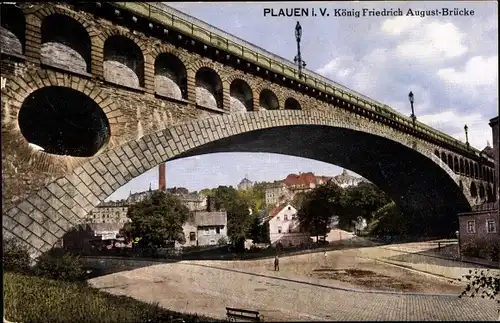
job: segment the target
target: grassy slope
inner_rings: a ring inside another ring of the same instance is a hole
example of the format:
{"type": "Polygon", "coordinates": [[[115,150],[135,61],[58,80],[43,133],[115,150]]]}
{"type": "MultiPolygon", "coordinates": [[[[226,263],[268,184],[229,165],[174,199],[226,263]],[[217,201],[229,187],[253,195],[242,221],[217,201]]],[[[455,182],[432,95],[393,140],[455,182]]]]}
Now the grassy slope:
{"type": "Polygon", "coordinates": [[[73,323],[82,322],[114,322],[118,323],[133,322],[169,322],[169,315],[175,318],[182,317],[186,322],[209,321],[215,321],[210,318],[187,314],[176,313],[160,308],[155,305],[141,302],[128,297],[111,295],[81,284],[47,279],[34,276],[30,276],[14,273],[4,272],[4,308],[5,318],[10,321],[27,323],[32,322],[69,322],[73,323]]]}

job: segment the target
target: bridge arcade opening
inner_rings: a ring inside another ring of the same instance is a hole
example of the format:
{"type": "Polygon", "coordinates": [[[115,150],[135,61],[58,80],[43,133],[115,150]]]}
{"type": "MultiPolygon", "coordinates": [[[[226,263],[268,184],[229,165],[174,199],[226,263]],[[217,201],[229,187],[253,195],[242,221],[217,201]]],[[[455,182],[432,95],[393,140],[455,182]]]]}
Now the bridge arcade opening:
{"type": "Polygon", "coordinates": [[[30,144],[35,145],[47,153],[80,157],[89,157],[95,155],[107,142],[110,136],[109,124],[106,116],[102,110],[95,102],[85,95],[70,88],[54,86],[50,86],[38,90],[31,94],[24,102],[19,112],[18,122],[22,134],[30,144]]]}

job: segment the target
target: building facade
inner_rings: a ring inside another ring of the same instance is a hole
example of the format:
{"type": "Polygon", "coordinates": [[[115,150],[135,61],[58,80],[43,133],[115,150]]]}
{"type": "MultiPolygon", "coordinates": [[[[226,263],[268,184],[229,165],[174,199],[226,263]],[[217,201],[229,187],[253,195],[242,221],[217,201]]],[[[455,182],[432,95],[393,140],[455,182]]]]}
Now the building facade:
{"type": "Polygon", "coordinates": [[[247,190],[253,187],[254,183],[251,181],[246,177],[244,178],[243,178],[237,186],[238,190],[247,190]]]}
{"type": "Polygon", "coordinates": [[[499,254],[500,238],[498,204],[498,202],[495,209],[487,205],[482,209],[479,207],[472,212],[462,213],[459,214],[459,222],[460,250],[463,255],[481,258],[491,261],[500,261],[498,258],[499,254]]]}
{"type": "Polygon", "coordinates": [[[344,169],[342,173],[339,175],[333,177],[332,179],[334,183],[343,188],[351,187],[352,186],[356,186],[363,182],[368,182],[367,180],[361,177],[358,177],[351,175],[344,169]]]}
{"type": "Polygon", "coordinates": [[[291,193],[283,182],[279,181],[281,182],[274,183],[267,186],[265,190],[265,202],[267,206],[276,206],[278,205],[285,200],[290,199],[292,198],[291,193]]]}
{"type": "Polygon", "coordinates": [[[116,223],[123,224],[131,221],[127,216],[128,208],[128,204],[124,201],[110,201],[108,202],[103,202],[97,207],[90,211],[86,219],[85,218],[85,223],[116,223]]]}
{"type": "Polygon", "coordinates": [[[268,221],[270,244],[274,246],[280,244],[285,247],[297,246],[301,244],[307,244],[310,240],[310,236],[308,232],[304,232],[301,227],[297,215],[297,209],[289,203],[284,203],[276,208],[270,213],[268,221]]]}
{"type": "Polygon", "coordinates": [[[186,241],[184,246],[199,246],[218,245],[222,238],[226,242],[228,241],[227,230],[227,212],[222,212],[198,211],[196,212],[192,212],[188,221],[183,227],[184,236],[186,241]]]}
{"type": "Polygon", "coordinates": [[[500,264],[500,232],[499,227],[500,223],[499,192],[498,184],[499,180],[498,174],[499,164],[499,120],[498,116],[490,120],[490,125],[492,129],[493,139],[493,149],[489,145],[481,152],[493,157],[495,161],[495,166],[493,191],[493,195],[490,199],[492,202],[473,207],[472,212],[459,213],[459,242],[461,255],[476,257],[485,259],[500,264]]]}

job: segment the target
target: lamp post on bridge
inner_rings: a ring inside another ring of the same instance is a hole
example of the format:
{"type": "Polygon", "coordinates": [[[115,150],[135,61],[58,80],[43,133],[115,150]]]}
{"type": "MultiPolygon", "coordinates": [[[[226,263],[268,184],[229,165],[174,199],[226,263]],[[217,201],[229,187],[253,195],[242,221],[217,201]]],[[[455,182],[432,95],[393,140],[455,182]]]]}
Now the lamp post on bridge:
{"type": "Polygon", "coordinates": [[[295,35],[297,43],[297,54],[294,58],[294,62],[298,65],[299,78],[303,77],[302,76],[302,68],[306,66],[306,62],[302,60],[300,48],[300,44],[302,33],[302,28],[298,20],[295,29],[295,35]]]}
{"type": "Polygon", "coordinates": [[[465,133],[466,141],[467,148],[469,148],[470,145],[468,139],[468,127],[465,123],[464,129],[465,133]]]}
{"type": "Polygon", "coordinates": [[[411,115],[412,120],[414,127],[415,125],[416,117],[414,113],[414,95],[411,90],[408,95],[408,96],[410,103],[412,112],[411,115]]]}

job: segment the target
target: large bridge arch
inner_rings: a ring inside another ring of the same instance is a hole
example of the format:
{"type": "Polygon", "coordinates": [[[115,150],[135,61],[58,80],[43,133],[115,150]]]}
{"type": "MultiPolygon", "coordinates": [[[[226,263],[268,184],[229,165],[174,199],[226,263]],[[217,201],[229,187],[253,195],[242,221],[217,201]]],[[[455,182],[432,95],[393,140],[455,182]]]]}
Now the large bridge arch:
{"type": "Polygon", "coordinates": [[[379,123],[369,122],[364,118],[334,113],[325,114],[316,112],[277,110],[218,116],[206,119],[192,121],[148,134],[138,139],[110,149],[95,157],[22,200],[3,213],[3,235],[14,236],[24,242],[37,253],[50,249],[59,238],[116,190],[134,178],[165,161],[195,155],[216,152],[256,151],[286,154],[320,160],[344,166],[369,179],[391,195],[406,211],[413,213],[428,213],[431,217],[443,211],[454,215],[458,212],[469,210],[472,203],[468,187],[460,189],[458,176],[434,154],[434,149],[423,141],[404,135],[379,123]]]}

